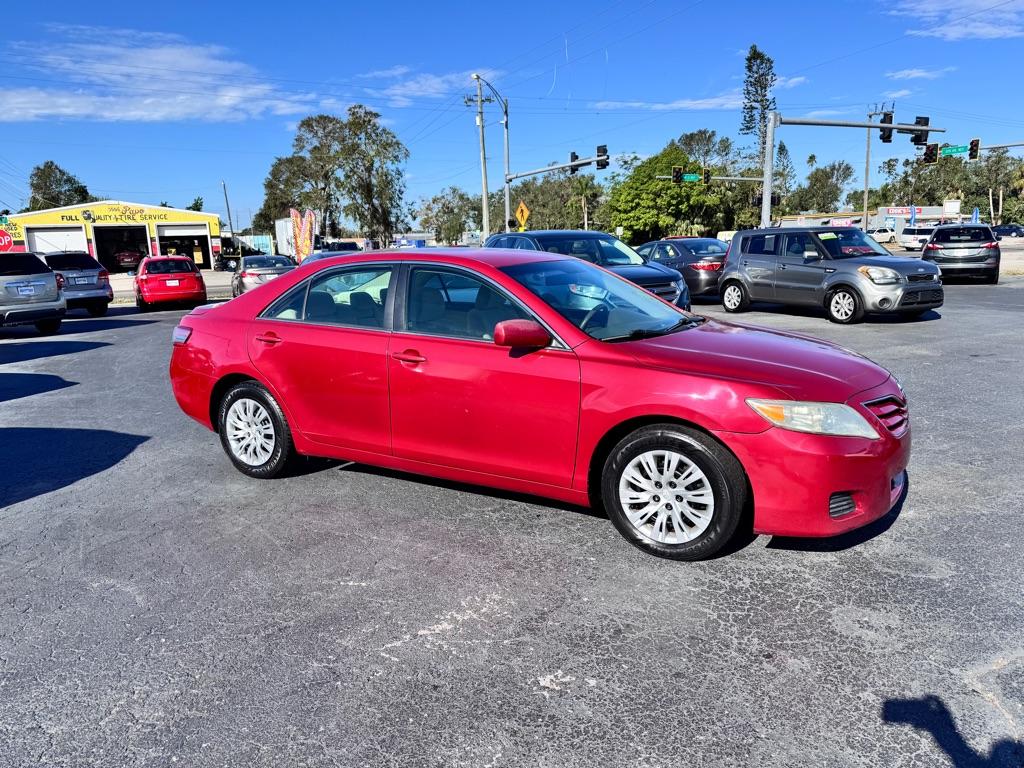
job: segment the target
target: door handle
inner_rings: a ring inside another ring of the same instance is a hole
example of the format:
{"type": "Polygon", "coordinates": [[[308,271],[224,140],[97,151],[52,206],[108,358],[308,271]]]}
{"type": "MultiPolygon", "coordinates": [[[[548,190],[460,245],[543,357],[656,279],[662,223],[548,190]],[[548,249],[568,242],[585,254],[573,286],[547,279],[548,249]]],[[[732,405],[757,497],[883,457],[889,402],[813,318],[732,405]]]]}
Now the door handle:
{"type": "Polygon", "coordinates": [[[787,268],[785,264],[779,264],[778,266],[780,270],[784,270],[787,268]]]}
{"type": "Polygon", "coordinates": [[[401,362],[415,364],[426,362],[427,359],[414,350],[408,350],[403,352],[398,352],[392,353],[392,358],[401,362]]]}
{"type": "Polygon", "coordinates": [[[257,335],[255,340],[272,346],[281,343],[283,340],[275,334],[271,332],[270,333],[257,335]]]}

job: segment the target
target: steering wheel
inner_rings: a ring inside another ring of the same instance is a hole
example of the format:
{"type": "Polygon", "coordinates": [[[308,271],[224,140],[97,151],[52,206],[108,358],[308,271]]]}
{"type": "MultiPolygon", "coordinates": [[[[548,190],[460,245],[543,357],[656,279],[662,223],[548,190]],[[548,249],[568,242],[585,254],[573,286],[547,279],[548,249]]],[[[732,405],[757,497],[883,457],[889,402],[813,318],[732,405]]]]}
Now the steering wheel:
{"type": "Polygon", "coordinates": [[[582,330],[586,330],[591,321],[593,321],[602,311],[607,315],[610,310],[610,306],[603,300],[602,302],[587,312],[578,326],[582,330]]]}

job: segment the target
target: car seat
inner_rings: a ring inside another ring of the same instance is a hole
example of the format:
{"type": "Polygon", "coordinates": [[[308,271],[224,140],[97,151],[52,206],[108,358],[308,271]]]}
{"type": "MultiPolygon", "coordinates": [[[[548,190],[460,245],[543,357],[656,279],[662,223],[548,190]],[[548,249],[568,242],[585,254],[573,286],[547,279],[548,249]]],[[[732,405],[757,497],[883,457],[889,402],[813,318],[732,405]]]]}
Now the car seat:
{"type": "Polygon", "coordinates": [[[319,290],[314,290],[309,293],[306,301],[305,312],[305,318],[307,321],[332,323],[337,322],[337,307],[331,294],[325,291],[319,290]]]}
{"type": "Polygon", "coordinates": [[[467,315],[467,330],[471,336],[489,340],[493,338],[493,332],[496,324],[504,320],[515,318],[521,316],[516,308],[503,296],[497,292],[482,285],[477,294],[474,307],[467,315]]]}
{"type": "Polygon", "coordinates": [[[410,330],[426,330],[445,331],[445,321],[446,307],[443,294],[439,289],[427,288],[414,293],[410,307],[408,323],[410,330]]]}
{"type": "Polygon", "coordinates": [[[382,325],[383,309],[377,305],[370,294],[364,291],[358,291],[350,294],[350,304],[353,315],[353,321],[355,325],[376,327],[382,325]]]}

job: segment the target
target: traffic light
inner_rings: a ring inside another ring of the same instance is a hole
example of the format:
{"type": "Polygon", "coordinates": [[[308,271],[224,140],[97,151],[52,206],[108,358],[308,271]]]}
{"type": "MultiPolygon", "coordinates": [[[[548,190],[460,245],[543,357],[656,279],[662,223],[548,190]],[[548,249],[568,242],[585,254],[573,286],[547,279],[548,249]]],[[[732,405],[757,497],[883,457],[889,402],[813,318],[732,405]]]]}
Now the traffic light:
{"type": "Polygon", "coordinates": [[[597,145],[597,157],[596,168],[599,170],[605,169],[609,166],[608,151],[607,145],[597,145]]]}
{"type": "Polygon", "coordinates": [[[932,165],[937,163],[939,158],[939,147],[938,143],[931,143],[926,145],[922,158],[922,162],[927,165],[932,165]]]}
{"type": "MultiPolygon", "coordinates": [[[[578,155],[574,150],[570,154],[570,163],[575,163],[579,159],[578,155]]],[[[571,174],[576,174],[578,171],[578,167],[574,165],[575,166],[570,167],[569,172],[571,174]]]]}
{"type": "Polygon", "coordinates": [[[672,183],[677,184],[681,184],[683,179],[683,172],[684,170],[682,166],[673,166],[671,176],[672,183]]]}
{"type": "Polygon", "coordinates": [[[981,146],[980,143],[980,138],[974,138],[969,143],[969,148],[968,159],[973,160],[979,159],[981,146]]]}
{"type": "Polygon", "coordinates": [[[711,183],[712,177],[712,173],[711,169],[704,168],[702,174],[703,184],[708,185],[711,183]]]}
{"type": "MultiPolygon", "coordinates": [[[[926,145],[928,142],[929,131],[914,131],[911,135],[911,143],[917,146],[926,145]]],[[[914,124],[918,126],[928,126],[930,121],[929,117],[925,116],[916,116],[914,124]]]]}
{"type": "MultiPolygon", "coordinates": [[[[889,128],[887,129],[881,129],[879,135],[881,142],[885,143],[889,143],[892,141],[893,133],[893,129],[889,128]]],[[[884,112],[881,117],[881,123],[886,124],[893,124],[893,112],[884,112]]]]}

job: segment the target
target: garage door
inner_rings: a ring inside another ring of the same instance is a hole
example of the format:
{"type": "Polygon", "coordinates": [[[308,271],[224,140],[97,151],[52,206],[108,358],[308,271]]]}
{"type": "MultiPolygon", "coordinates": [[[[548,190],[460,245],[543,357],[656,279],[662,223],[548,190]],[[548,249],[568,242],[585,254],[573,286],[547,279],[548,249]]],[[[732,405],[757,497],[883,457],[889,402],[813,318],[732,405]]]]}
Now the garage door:
{"type": "Polygon", "coordinates": [[[26,227],[26,242],[27,250],[39,252],[60,251],[88,251],[85,233],[83,227],[26,227]]]}
{"type": "Polygon", "coordinates": [[[173,237],[200,236],[204,237],[208,235],[208,228],[204,225],[187,224],[189,225],[158,225],[158,236],[162,238],[165,237],[173,237]]]}

